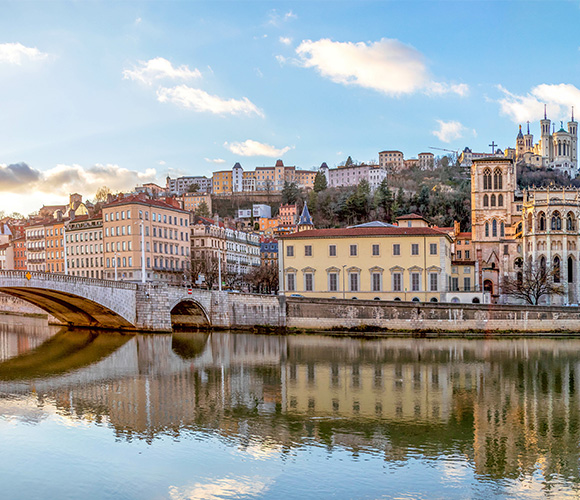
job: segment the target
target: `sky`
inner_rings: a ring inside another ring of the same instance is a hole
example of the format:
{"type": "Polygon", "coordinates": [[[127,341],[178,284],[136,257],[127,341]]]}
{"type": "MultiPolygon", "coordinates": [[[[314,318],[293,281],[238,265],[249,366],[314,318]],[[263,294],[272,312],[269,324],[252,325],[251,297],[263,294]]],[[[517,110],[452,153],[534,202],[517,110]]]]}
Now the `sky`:
{"type": "Polygon", "coordinates": [[[537,142],[545,103],[551,120],[568,122],[572,105],[580,116],[580,1],[472,1],[239,1],[1,1],[0,6],[0,212],[29,214],[44,205],[63,203],[73,191],[91,199],[101,185],[120,192],[151,181],[165,186],[165,176],[206,175],[240,164],[247,170],[274,164],[277,158],[303,169],[318,168],[323,161],[333,168],[350,156],[356,161],[377,161],[379,150],[398,149],[409,159],[426,150],[440,155],[467,147],[486,153],[492,140],[502,148],[514,146],[519,124],[529,124],[537,142]]]}

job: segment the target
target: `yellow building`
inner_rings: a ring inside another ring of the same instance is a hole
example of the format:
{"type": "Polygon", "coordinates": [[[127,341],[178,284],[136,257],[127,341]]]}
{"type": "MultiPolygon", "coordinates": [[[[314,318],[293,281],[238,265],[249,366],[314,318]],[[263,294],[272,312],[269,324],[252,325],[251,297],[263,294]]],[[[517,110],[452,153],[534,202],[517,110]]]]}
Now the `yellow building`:
{"type": "Polygon", "coordinates": [[[273,235],[275,230],[279,225],[279,221],[278,217],[270,218],[265,217],[261,217],[258,222],[259,222],[260,231],[268,235],[273,235]]]}
{"type": "Polygon", "coordinates": [[[208,209],[208,213],[211,214],[212,212],[212,205],[211,194],[207,193],[199,193],[186,193],[182,195],[178,198],[180,202],[183,209],[189,212],[195,212],[199,207],[201,203],[205,203],[208,209]]]}
{"type": "Polygon", "coordinates": [[[372,223],[348,228],[308,230],[282,236],[279,245],[279,267],[283,279],[279,293],[302,295],[308,297],[331,298],[398,300],[405,301],[438,301],[445,300],[451,268],[451,251],[452,239],[446,232],[430,227],[419,227],[411,222],[408,228],[379,223],[372,223]]]}
{"type": "Polygon", "coordinates": [[[214,172],[212,178],[212,192],[216,195],[231,194],[233,187],[233,175],[231,170],[222,171],[214,172]]]}

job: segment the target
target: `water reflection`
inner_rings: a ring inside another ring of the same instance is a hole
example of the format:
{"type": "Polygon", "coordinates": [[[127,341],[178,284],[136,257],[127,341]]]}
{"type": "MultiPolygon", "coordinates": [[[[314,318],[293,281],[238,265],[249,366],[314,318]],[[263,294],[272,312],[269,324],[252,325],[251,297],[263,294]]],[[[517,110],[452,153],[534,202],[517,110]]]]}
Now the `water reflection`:
{"type": "MultiPolygon", "coordinates": [[[[38,402],[72,421],[100,422],[113,428],[119,440],[143,439],[149,442],[166,435],[178,439],[198,432],[216,434],[226,442],[234,442],[255,457],[286,454],[305,446],[348,449],[355,457],[367,452],[392,463],[402,463],[416,457],[460,456],[472,463],[475,473],[490,480],[541,476],[544,485],[563,480],[576,488],[579,480],[580,400],[577,384],[580,378],[580,340],[424,340],[404,339],[364,340],[310,336],[260,336],[230,333],[194,334],[182,333],[172,336],[145,336],[99,335],[89,332],[60,332],[28,352],[3,348],[0,366],[0,414],[38,419],[38,402]]],[[[0,330],[1,345],[10,344],[10,334],[0,330]]],[[[460,469],[448,470],[450,477],[463,474],[460,469]]]]}

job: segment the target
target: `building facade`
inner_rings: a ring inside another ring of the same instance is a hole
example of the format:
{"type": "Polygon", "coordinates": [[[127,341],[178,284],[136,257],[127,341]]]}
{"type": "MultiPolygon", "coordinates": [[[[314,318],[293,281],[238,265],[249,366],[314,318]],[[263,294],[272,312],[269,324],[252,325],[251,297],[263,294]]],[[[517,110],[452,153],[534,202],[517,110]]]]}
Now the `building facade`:
{"type": "Polygon", "coordinates": [[[329,229],[307,230],[283,236],[279,241],[279,267],[281,279],[280,293],[302,295],[308,297],[395,300],[406,301],[435,302],[443,300],[448,286],[451,267],[451,239],[449,235],[431,227],[355,227],[339,229],[329,229]]]}
{"type": "Polygon", "coordinates": [[[81,216],[67,222],[65,229],[67,265],[67,272],[69,275],[93,278],[106,279],[114,279],[116,276],[105,276],[104,253],[103,221],[102,217],[89,218],[88,216],[81,216]]]}

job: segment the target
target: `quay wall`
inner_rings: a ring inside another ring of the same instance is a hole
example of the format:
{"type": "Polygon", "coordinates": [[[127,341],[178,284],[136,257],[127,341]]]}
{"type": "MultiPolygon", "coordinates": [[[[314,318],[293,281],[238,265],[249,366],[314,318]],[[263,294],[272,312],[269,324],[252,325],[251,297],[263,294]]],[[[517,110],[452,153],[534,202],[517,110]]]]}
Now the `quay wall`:
{"type": "Polygon", "coordinates": [[[385,331],[415,333],[491,333],[495,332],[534,333],[580,333],[580,307],[530,306],[474,304],[426,303],[323,299],[287,298],[286,300],[286,324],[288,328],[311,330],[366,330],[374,328],[385,331]]]}
{"type": "Polygon", "coordinates": [[[29,302],[20,299],[6,294],[0,293],[0,314],[6,314],[26,316],[32,316],[46,318],[52,323],[59,323],[55,318],[42,309],[35,306],[29,302]]]}

